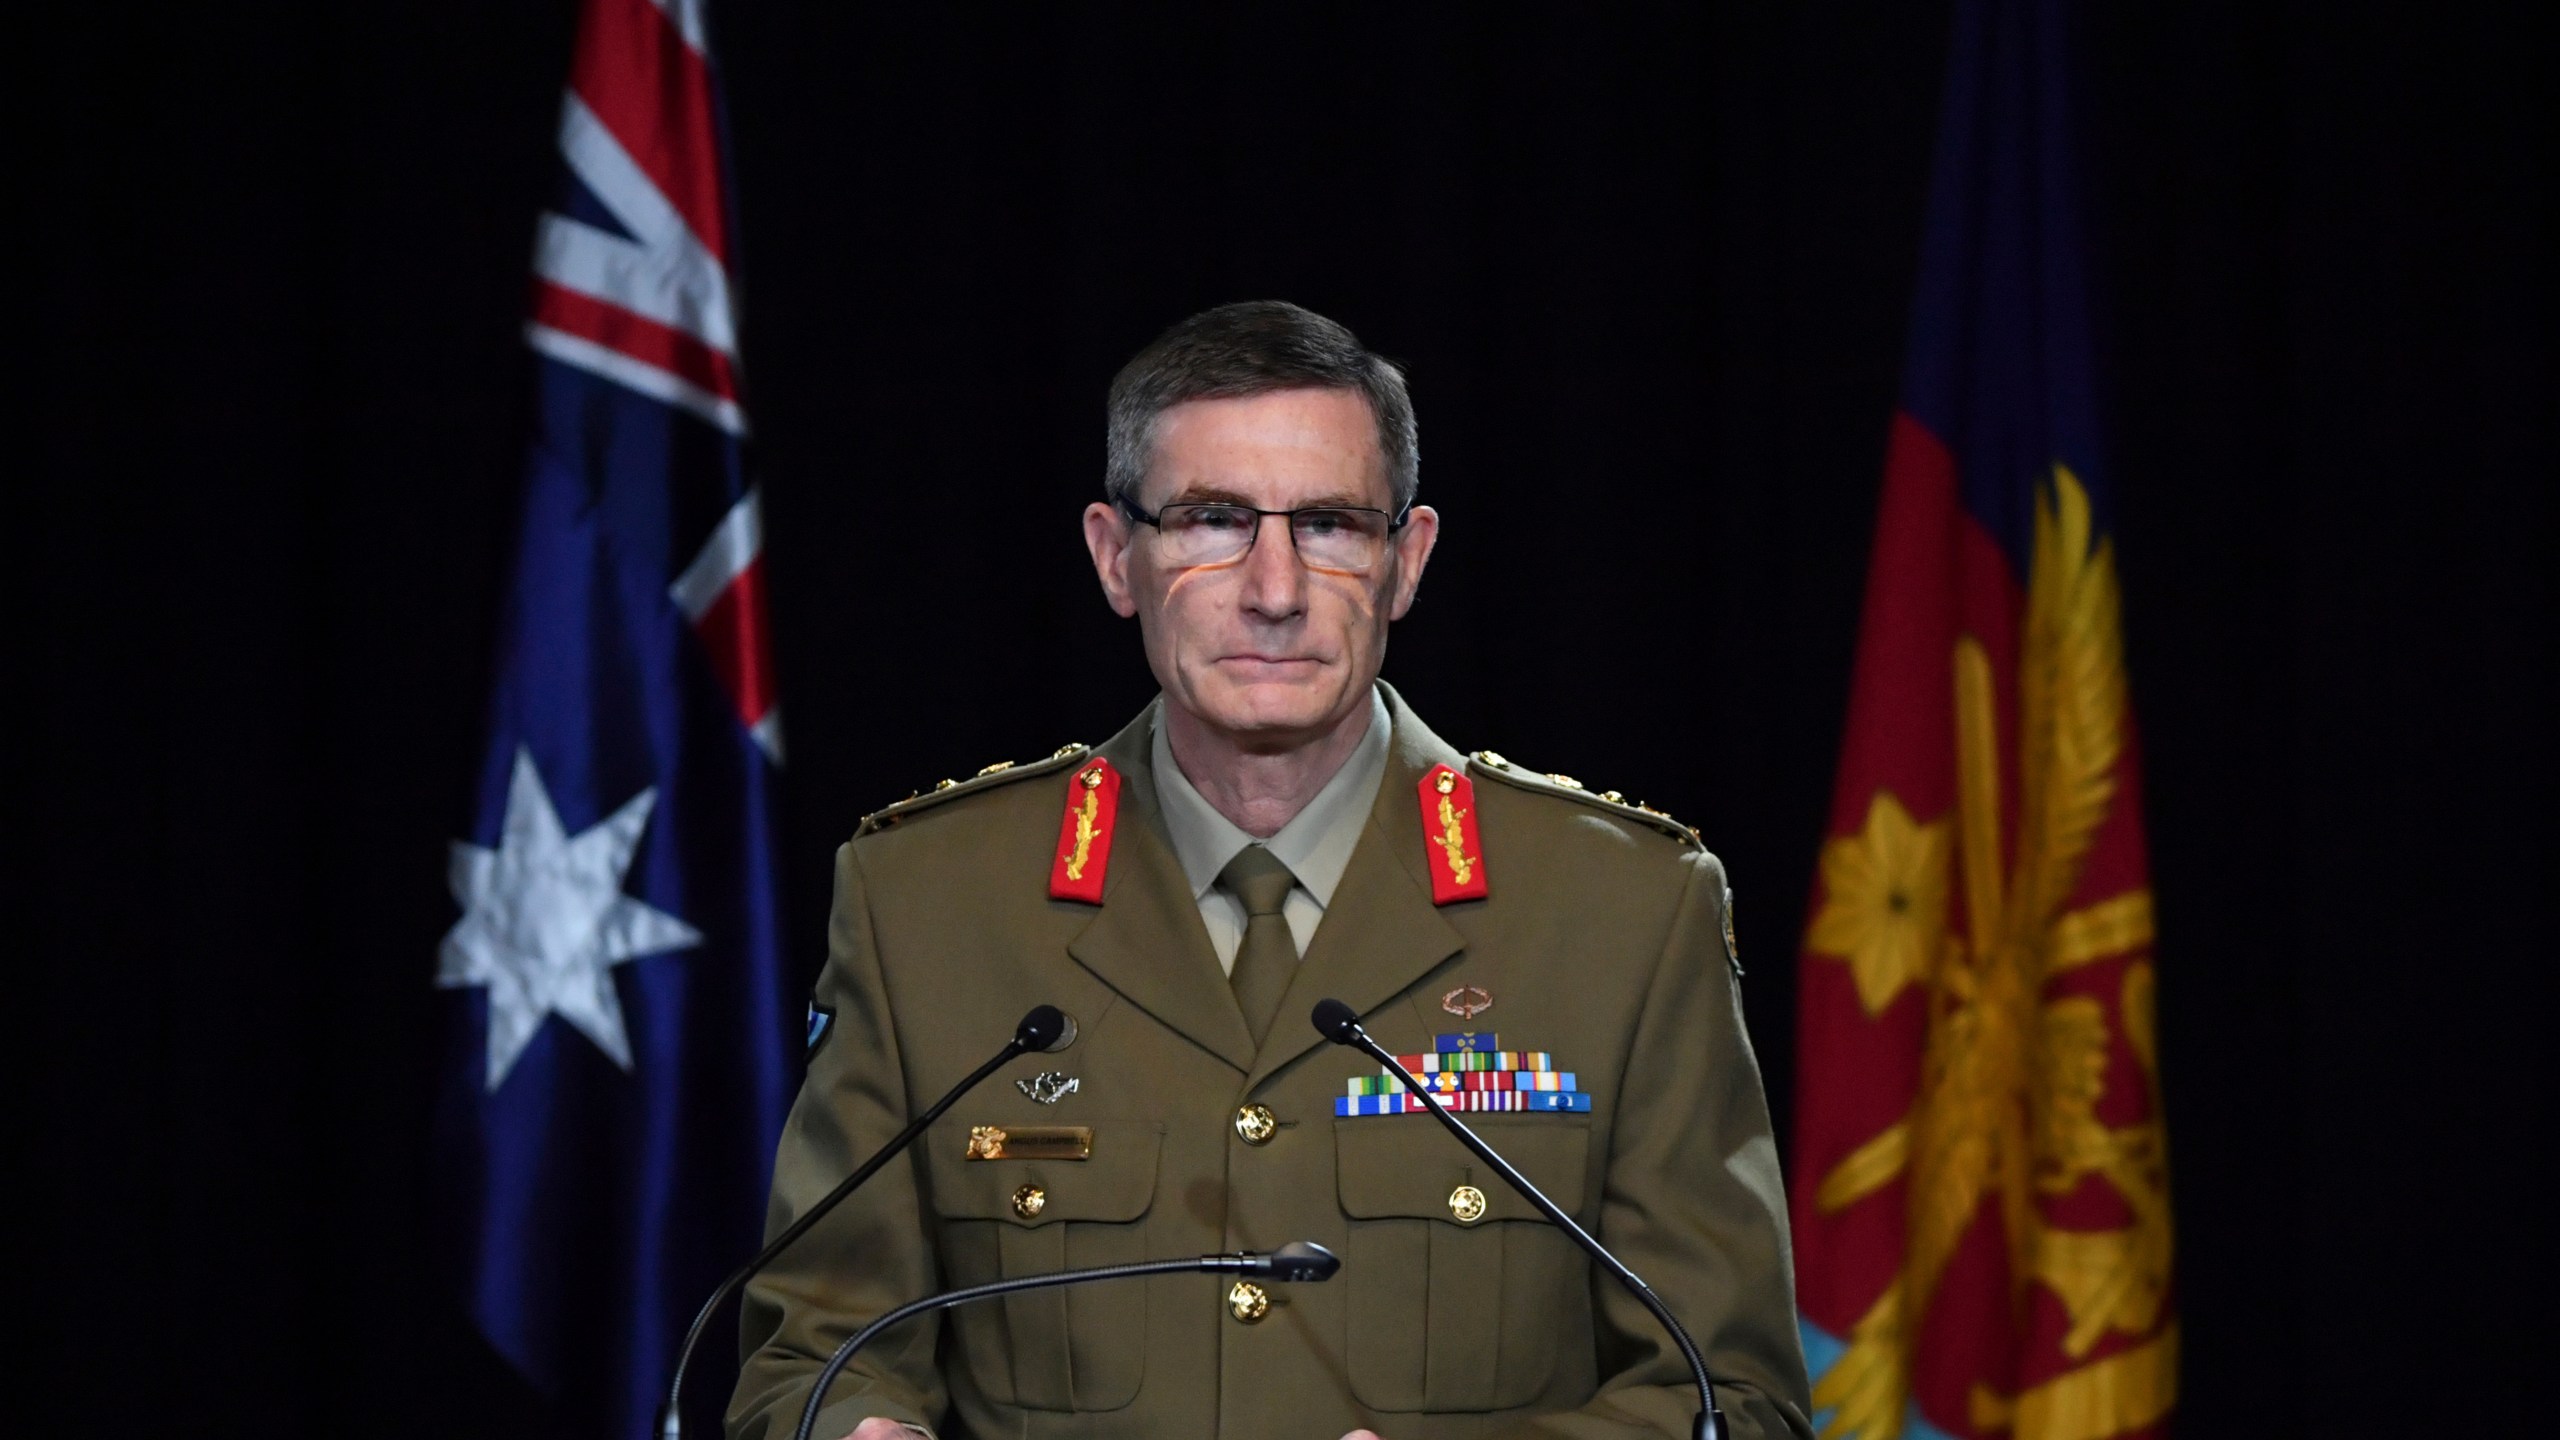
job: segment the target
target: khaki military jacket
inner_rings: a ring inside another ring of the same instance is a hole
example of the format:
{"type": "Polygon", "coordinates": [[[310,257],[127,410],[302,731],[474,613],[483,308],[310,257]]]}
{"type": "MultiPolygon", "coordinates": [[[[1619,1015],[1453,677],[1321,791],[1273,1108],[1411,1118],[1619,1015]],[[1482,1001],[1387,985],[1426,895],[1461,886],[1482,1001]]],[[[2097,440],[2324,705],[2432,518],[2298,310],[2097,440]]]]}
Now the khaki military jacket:
{"type": "Polygon", "coordinates": [[[1778,1161],[1723,932],[1727,894],[1721,865],[1676,823],[1450,749],[1389,690],[1393,750],[1368,824],[1267,1039],[1256,1051],[1161,825],[1150,764],[1151,709],[1099,750],[1124,776],[1100,905],[1050,898],[1069,784],[1088,754],[1081,748],[883,811],[840,851],[820,1009],[832,1013],[779,1147],[769,1224],[777,1231],[1002,1044],[1027,1008],[1049,1002],[1079,1018],[1081,1035],[1064,1054],[1024,1056],[978,1088],[751,1285],[744,1308],[745,1367],[728,1422],[735,1440],[788,1437],[820,1363],[852,1329],[898,1304],[947,1288],[1067,1268],[1318,1241],[1345,1262],[1330,1283],[1267,1286],[1267,1308],[1248,1320],[1225,1278],[1191,1273],[1024,1294],[927,1316],[877,1340],[836,1383],[816,1434],[834,1440],[875,1414],[961,1437],[1330,1440],[1363,1425],[1392,1440],[1510,1435],[1685,1436],[1697,1404],[1684,1362],[1647,1313],[1425,1114],[1338,1116],[1336,1100],[1377,1065],[1320,1039],[1304,1018],[1321,997],[1344,999],[1393,1052],[1429,1052],[1440,1033],[1493,1031],[1504,1050],[1545,1052],[1593,1098],[1588,1113],[1480,1114],[1464,1118],[1656,1289],[1702,1346],[1736,1436],[1811,1436],[1778,1161]],[[1485,897],[1435,905],[1418,784],[1442,763],[1471,779],[1485,897]],[[972,1129],[1088,1126],[1087,1159],[970,1158],[972,1129]],[[1074,1078],[1074,1090],[1044,1105],[1018,1083],[1046,1071],[1074,1078]],[[1491,1007],[1462,1019],[1442,999],[1464,985],[1491,1007]],[[1251,1106],[1267,1107],[1276,1127],[1238,1122],[1251,1106]]]}

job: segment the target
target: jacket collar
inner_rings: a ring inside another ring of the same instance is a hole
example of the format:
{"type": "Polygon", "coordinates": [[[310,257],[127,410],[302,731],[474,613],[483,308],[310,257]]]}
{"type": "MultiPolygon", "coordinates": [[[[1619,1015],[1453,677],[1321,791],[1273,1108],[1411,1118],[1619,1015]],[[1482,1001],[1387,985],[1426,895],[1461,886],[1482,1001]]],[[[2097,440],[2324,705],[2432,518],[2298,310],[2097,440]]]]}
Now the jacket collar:
{"type": "Polygon", "coordinates": [[[1391,687],[1379,682],[1392,722],[1388,763],[1366,825],[1259,1055],[1216,959],[1191,886],[1173,852],[1156,799],[1151,750],[1160,698],[1097,751],[1123,773],[1120,819],[1100,910],[1068,946],[1071,956],[1137,1006],[1248,1076],[1250,1087],[1323,1042],[1306,1018],[1319,998],[1336,997],[1364,1016],[1460,951],[1464,941],[1432,903],[1415,788],[1434,764],[1463,768],[1464,758],[1425,726],[1391,687]]]}
{"type": "Polygon", "coordinates": [[[1069,955],[1140,1008],[1242,1072],[1251,1070],[1255,1046],[1199,914],[1196,899],[1167,837],[1152,769],[1151,738],[1161,697],[1097,750],[1122,773],[1119,817],[1099,912],[1069,944],[1069,955]]]}

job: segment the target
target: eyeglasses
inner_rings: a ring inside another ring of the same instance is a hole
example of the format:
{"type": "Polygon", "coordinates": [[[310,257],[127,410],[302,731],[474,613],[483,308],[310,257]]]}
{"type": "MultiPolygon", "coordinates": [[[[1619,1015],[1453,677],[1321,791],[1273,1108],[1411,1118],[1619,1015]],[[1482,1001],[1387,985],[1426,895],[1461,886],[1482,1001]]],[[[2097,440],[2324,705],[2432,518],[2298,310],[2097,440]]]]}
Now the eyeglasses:
{"type": "Polygon", "coordinates": [[[1264,516],[1285,516],[1297,557],[1310,568],[1362,574],[1377,567],[1385,558],[1390,536],[1404,527],[1411,505],[1393,513],[1366,507],[1321,506],[1290,510],[1264,510],[1229,503],[1178,503],[1151,514],[1124,498],[1116,503],[1132,520],[1158,530],[1165,559],[1179,567],[1215,566],[1241,561],[1256,544],[1264,516]]]}

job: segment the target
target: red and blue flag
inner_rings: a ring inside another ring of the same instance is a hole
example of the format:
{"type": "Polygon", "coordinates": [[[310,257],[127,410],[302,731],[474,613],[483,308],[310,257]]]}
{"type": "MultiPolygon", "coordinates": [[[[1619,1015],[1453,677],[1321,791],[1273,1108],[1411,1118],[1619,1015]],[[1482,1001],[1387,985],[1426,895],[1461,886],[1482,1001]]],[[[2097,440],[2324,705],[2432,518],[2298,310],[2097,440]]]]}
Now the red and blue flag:
{"type": "MultiPolygon", "coordinates": [[[[748,476],[737,339],[735,230],[726,187],[718,76],[705,44],[700,0],[585,0],[561,119],[558,194],[538,224],[528,341],[535,354],[537,404],[476,800],[466,837],[451,846],[450,885],[462,915],[444,939],[438,973],[450,1022],[434,1167],[468,1311],[495,1351],[556,1404],[555,1424],[567,1434],[643,1436],[692,1310],[760,1237],[771,1158],[798,1068],[776,894],[770,786],[782,753],[766,615],[761,504],[748,476]]],[[[705,1373],[711,1410],[725,1388],[705,1373]]]]}
{"type": "Polygon", "coordinates": [[[1800,968],[1798,1089],[1791,1190],[1800,1307],[1819,1433],[1829,1440],[2012,1436],[2021,1440],[2086,1440],[2162,1433],[2177,1394],[2171,1217],[2154,1020],[2153,911],[2119,614],[2114,500],[2101,443],[2069,107],[2071,67],[2063,0],[1957,0],[1901,406],[1893,421],[1840,766],[1800,968]]]}

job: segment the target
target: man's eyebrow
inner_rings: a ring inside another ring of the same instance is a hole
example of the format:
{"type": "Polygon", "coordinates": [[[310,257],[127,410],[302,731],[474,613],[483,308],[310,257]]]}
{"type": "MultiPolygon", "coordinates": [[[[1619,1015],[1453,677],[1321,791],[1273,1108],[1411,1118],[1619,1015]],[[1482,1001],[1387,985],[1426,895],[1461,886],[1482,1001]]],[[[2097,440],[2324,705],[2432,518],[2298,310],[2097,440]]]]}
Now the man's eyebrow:
{"type": "MultiPolygon", "coordinates": [[[[1217,484],[1194,483],[1178,491],[1166,504],[1219,504],[1257,509],[1253,500],[1236,491],[1217,484]]],[[[1363,494],[1336,491],[1311,498],[1292,508],[1374,508],[1370,497],[1363,494]]]]}
{"type": "Polygon", "coordinates": [[[1180,489],[1166,504],[1223,504],[1250,507],[1253,502],[1239,492],[1219,485],[1195,482],[1180,489]]]}

